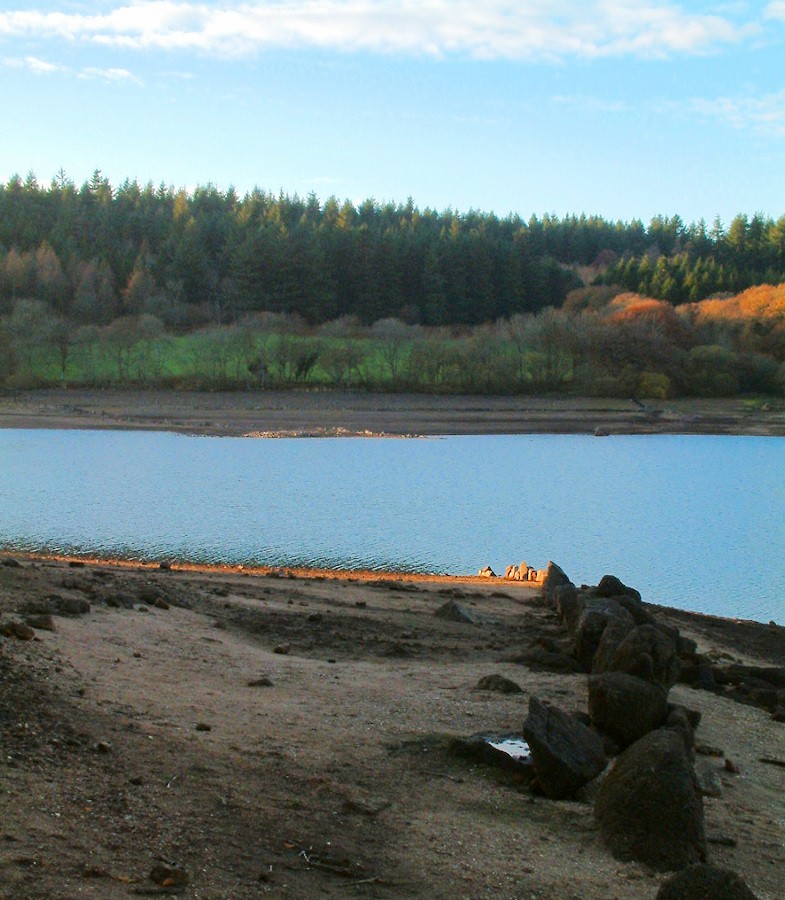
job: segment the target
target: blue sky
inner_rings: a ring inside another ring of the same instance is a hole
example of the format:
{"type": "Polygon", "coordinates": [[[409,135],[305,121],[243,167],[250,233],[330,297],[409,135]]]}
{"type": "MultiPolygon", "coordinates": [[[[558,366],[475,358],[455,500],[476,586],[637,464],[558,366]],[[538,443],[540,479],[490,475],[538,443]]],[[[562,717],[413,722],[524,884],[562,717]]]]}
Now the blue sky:
{"type": "Polygon", "coordinates": [[[500,215],[593,214],[626,221],[679,213],[686,222],[760,212],[776,218],[785,213],[785,1],[716,3],[639,0],[251,0],[212,3],[166,0],[12,0],[0,3],[0,180],[31,171],[46,185],[61,167],[79,185],[98,167],[115,186],[127,177],[186,188],[211,183],[243,193],[254,188],[345,199],[404,202],[408,196],[421,208],[493,211],[500,215]]]}

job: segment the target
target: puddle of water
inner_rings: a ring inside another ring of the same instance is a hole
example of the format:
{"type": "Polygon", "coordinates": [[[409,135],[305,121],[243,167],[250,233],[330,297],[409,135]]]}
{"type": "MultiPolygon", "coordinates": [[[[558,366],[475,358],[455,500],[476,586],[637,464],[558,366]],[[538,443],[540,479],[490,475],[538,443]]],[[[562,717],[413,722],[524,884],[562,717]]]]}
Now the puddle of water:
{"type": "Polygon", "coordinates": [[[531,753],[527,742],[519,738],[507,738],[496,740],[487,739],[487,743],[496,750],[506,754],[515,761],[525,761],[530,758],[531,753]]]}

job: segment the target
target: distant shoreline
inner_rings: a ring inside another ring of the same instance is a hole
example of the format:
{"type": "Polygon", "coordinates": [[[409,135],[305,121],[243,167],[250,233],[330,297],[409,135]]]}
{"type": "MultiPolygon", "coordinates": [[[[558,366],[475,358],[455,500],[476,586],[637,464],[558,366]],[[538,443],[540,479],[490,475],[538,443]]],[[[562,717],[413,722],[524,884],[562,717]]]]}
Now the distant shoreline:
{"type": "Polygon", "coordinates": [[[707,399],[640,402],[628,399],[539,396],[429,395],[312,390],[253,392],[204,392],[75,388],[22,391],[0,396],[0,428],[107,429],[169,431],[195,435],[267,437],[409,437],[451,435],[512,434],[695,434],[785,436],[785,400],[707,399]]]}

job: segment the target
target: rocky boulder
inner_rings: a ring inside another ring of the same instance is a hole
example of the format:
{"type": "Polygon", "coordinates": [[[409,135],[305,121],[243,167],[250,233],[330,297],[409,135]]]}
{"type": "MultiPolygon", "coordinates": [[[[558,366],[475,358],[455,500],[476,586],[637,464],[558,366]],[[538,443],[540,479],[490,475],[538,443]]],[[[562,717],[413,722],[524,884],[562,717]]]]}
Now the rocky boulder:
{"type": "Polygon", "coordinates": [[[657,626],[643,625],[633,629],[619,645],[607,667],[611,671],[620,671],[663,686],[667,690],[676,682],[679,672],[679,661],[677,646],[672,637],[657,626]]]}
{"type": "Polygon", "coordinates": [[[609,598],[627,595],[641,601],[641,594],[633,588],[626,586],[618,577],[611,575],[604,575],[595,589],[597,596],[609,598]]]}
{"type": "Polygon", "coordinates": [[[589,675],[589,714],[594,727],[614,738],[623,747],[627,747],[662,725],[668,715],[667,693],[663,688],[633,676],[617,672],[589,675]]]}
{"type": "Polygon", "coordinates": [[[618,611],[609,617],[605,628],[603,632],[592,662],[592,672],[601,673],[611,668],[619,647],[628,635],[636,626],[635,620],[627,610],[621,607],[618,611]]]}
{"type": "Polygon", "coordinates": [[[575,655],[583,669],[588,672],[592,671],[594,660],[608,622],[622,615],[622,607],[613,599],[589,597],[584,600],[583,609],[579,616],[574,629],[575,655]]]}
{"type": "Polygon", "coordinates": [[[618,759],[599,789],[595,805],[595,815],[603,838],[616,857],[625,860],[635,859],[659,871],[682,869],[691,864],[705,861],[706,853],[702,799],[694,770],[680,736],[672,731],[659,729],[650,733],[627,749],[618,759]]]}
{"type": "Polygon", "coordinates": [[[545,705],[535,697],[530,697],[528,716],[523,725],[523,735],[529,746],[536,775],[544,794],[551,799],[566,799],[572,797],[578,789],[590,781],[605,768],[606,760],[601,739],[594,731],[557,708],[545,705]]]}
{"type": "Polygon", "coordinates": [[[559,587],[565,585],[571,585],[572,583],[568,577],[558,565],[550,560],[545,571],[545,576],[542,582],[542,595],[551,602],[555,591],[559,587]]]}
{"type": "Polygon", "coordinates": [[[557,587],[552,594],[552,602],[555,607],[558,614],[564,623],[571,632],[573,631],[584,606],[584,602],[577,589],[573,584],[565,584],[557,587]]]}
{"type": "Polygon", "coordinates": [[[663,883],[656,896],[656,900],[757,900],[756,896],[736,873],[705,864],[695,864],[686,868],[663,883]]]}

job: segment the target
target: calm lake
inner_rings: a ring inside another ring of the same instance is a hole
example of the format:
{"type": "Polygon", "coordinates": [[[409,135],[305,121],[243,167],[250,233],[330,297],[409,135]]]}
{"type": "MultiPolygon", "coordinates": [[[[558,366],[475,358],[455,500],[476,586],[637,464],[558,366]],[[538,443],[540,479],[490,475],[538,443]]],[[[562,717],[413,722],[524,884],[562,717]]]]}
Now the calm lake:
{"type": "Polygon", "coordinates": [[[166,433],[0,429],[0,546],[13,550],[40,550],[134,558],[178,558],[196,561],[474,574],[486,564],[502,574],[507,564],[525,562],[538,568],[555,559],[575,582],[595,583],[607,572],[638,588],[647,601],[734,617],[785,622],[785,440],[780,438],[685,436],[469,436],[432,439],[264,439],[192,437],[166,433]]]}

